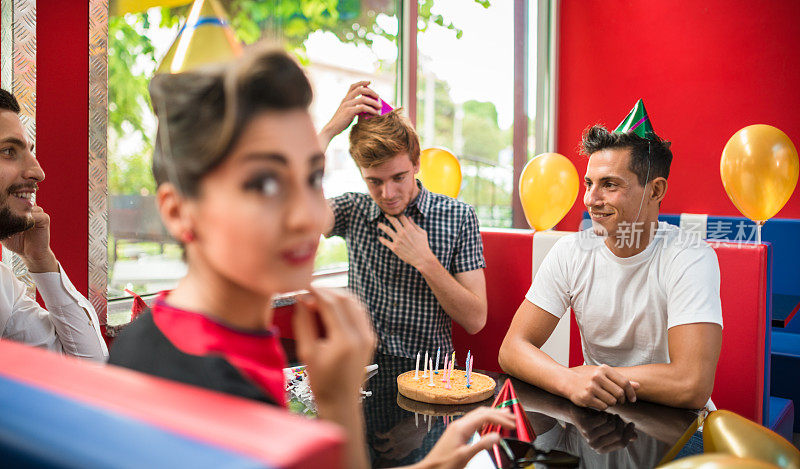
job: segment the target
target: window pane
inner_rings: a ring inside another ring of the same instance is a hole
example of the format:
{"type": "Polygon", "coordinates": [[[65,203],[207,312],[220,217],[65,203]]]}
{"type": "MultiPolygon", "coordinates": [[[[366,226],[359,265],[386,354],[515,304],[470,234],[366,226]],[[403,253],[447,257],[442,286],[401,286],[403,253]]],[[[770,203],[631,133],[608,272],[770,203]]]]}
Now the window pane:
{"type": "MultiPolygon", "coordinates": [[[[339,5],[348,5],[352,8],[347,15],[342,15],[342,26],[336,31],[316,31],[309,34],[303,43],[305,52],[304,62],[314,89],[314,99],[311,109],[312,117],[317,128],[321,129],[333,115],[351,84],[363,80],[369,80],[371,88],[389,103],[396,103],[397,88],[398,40],[399,23],[393,0],[379,0],[366,2],[339,1],[339,5]]],[[[323,183],[325,195],[330,198],[352,191],[363,192],[368,191],[358,169],[349,154],[349,131],[345,130],[331,141],[326,151],[326,173],[323,183]]],[[[319,271],[347,268],[347,252],[343,238],[335,237],[328,239],[322,238],[314,267],[319,271]]]]}
{"type": "Polygon", "coordinates": [[[418,88],[417,127],[423,148],[444,147],[452,150],[461,162],[463,178],[459,199],[474,206],[482,226],[511,227],[511,199],[513,156],[512,150],[513,96],[513,1],[492,2],[484,8],[484,2],[460,0],[437,0],[432,7],[426,2],[420,4],[420,31],[418,35],[418,88]]]}
{"type": "MultiPolygon", "coordinates": [[[[148,102],[147,84],[157,63],[169,47],[190,7],[154,8],[144,12],[109,18],[109,133],[108,137],[109,219],[109,299],[123,296],[125,287],[141,294],[172,287],[185,273],[181,247],[165,232],[155,207],[154,195],[155,187],[150,170],[155,122],[148,102]]],[[[306,67],[315,90],[315,98],[311,111],[316,126],[322,126],[337,108],[350,84],[361,79],[372,80],[371,86],[388,101],[396,103],[397,38],[399,27],[394,0],[321,2],[313,5],[293,0],[273,0],[258,2],[223,2],[229,10],[230,22],[240,39],[249,44],[263,37],[279,40],[306,67]]],[[[328,150],[327,173],[324,183],[326,195],[335,196],[347,190],[365,190],[362,180],[347,151],[346,133],[333,140],[328,150]]],[[[316,265],[320,269],[346,265],[346,252],[343,241],[331,239],[321,245],[316,265]]]]}
{"type": "MultiPolygon", "coordinates": [[[[161,16],[161,9],[156,8],[147,12],[109,17],[109,71],[108,86],[109,108],[108,145],[109,223],[109,266],[108,299],[112,299],[127,295],[125,288],[140,294],[150,293],[172,287],[185,273],[181,247],[167,232],[161,222],[155,203],[155,185],[150,169],[155,129],[155,119],[150,109],[147,84],[156,66],[156,58],[164,54],[177,32],[177,23],[162,25],[162,18],[166,20],[171,16],[161,16]]],[[[116,315],[109,310],[108,324],[114,325],[128,321],[127,314],[116,315]]]]}

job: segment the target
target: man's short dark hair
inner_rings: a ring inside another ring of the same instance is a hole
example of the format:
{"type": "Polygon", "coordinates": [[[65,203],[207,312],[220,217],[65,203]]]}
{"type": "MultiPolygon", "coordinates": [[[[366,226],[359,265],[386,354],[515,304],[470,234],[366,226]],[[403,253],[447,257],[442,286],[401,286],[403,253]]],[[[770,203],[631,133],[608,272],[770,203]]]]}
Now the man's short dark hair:
{"type": "Polygon", "coordinates": [[[629,167],[630,171],[637,175],[637,179],[642,186],[658,177],[668,178],[673,155],[670,149],[671,143],[663,140],[653,132],[648,138],[644,138],[632,132],[620,133],[610,132],[601,125],[594,125],[583,132],[581,146],[582,153],[588,156],[598,151],[606,149],[631,149],[631,156],[629,167]]]}
{"type": "Polygon", "coordinates": [[[18,114],[20,111],[20,107],[16,98],[9,92],[4,89],[0,89],[0,109],[12,111],[18,114]]]}

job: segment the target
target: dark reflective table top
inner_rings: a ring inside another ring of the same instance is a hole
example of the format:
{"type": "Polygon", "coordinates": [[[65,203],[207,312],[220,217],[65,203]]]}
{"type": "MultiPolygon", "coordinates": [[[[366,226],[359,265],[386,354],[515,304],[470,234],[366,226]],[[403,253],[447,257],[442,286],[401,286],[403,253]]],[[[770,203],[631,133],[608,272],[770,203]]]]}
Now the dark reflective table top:
{"type": "MultiPolygon", "coordinates": [[[[497,381],[496,394],[507,379],[511,379],[519,399],[537,436],[534,442],[535,449],[545,451],[558,450],[581,458],[580,468],[633,467],[639,468],[654,467],[678,442],[684,434],[691,434],[690,428],[697,419],[697,412],[644,402],[617,406],[601,412],[576,406],[568,400],[506,375],[482,371],[497,381]]],[[[492,404],[493,398],[474,404],[458,406],[428,404],[412,400],[398,394],[396,376],[414,368],[415,360],[379,354],[375,360],[379,367],[363,385],[363,390],[373,393],[363,400],[368,445],[373,467],[377,468],[402,466],[418,462],[430,451],[449,423],[475,408],[492,404]]]]}

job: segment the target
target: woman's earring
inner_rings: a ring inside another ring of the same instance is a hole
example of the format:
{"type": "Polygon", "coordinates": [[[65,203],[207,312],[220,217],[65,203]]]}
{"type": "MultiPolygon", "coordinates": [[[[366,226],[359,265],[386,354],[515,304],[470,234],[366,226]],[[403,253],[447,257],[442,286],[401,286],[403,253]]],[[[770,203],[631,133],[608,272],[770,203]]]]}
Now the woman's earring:
{"type": "Polygon", "coordinates": [[[195,235],[193,230],[189,229],[184,231],[181,235],[181,239],[182,243],[187,244],[194,241],[195,239],[195,235]]]}

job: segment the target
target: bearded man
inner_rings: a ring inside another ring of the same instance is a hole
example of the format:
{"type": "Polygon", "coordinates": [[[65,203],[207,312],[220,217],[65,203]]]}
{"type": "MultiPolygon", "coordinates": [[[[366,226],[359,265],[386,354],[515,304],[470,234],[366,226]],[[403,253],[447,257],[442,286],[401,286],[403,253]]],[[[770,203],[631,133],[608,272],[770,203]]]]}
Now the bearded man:
{"type": "Polygon", "coordinates": [[[100,331],[97,315],[90,303],[73,286],[50,247],[50,219],[43,209],[35,204],[35,195],[38,185],[45,176],[19,117],[20,108],[15,96],[0,88],[0,243],[20,257],[27,267],[47,308],[43,308],[26,294],[26,288],[5,264],[0,263],[0,338],[12,340],[64,354],[104,362],[108,355],[107,348],[100,331]]]}

